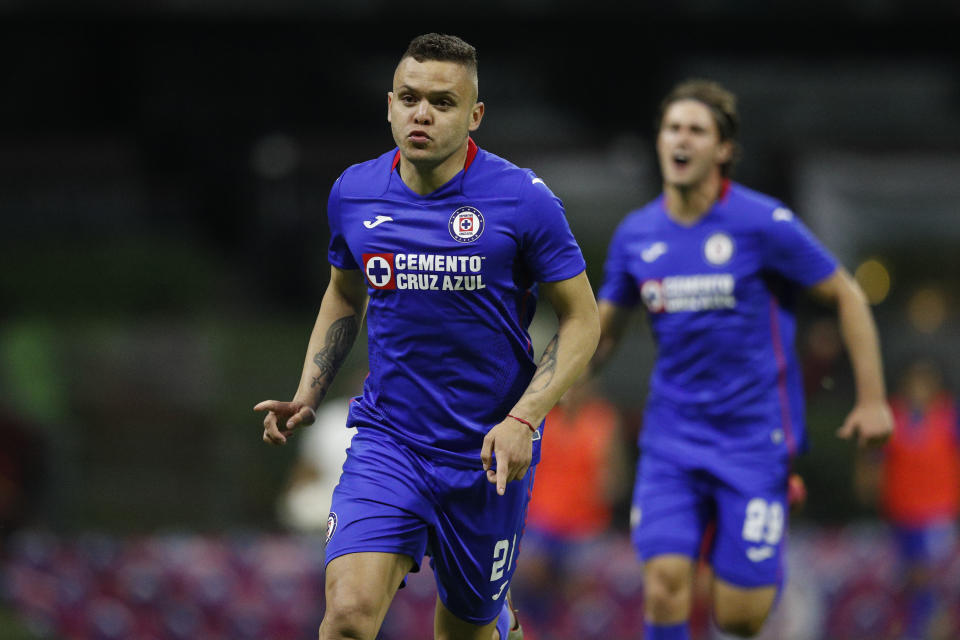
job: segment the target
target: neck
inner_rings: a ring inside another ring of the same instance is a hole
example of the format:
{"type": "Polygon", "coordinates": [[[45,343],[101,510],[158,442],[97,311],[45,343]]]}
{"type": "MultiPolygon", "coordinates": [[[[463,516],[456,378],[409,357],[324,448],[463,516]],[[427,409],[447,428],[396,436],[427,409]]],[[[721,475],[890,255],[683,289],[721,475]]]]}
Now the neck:
{"type": "Polygon", "coordinates": [[[686,185],[664,184],[665,204],[669,216],[674,220],[685,225],[695,224],[705,215],[719,198],[725,181],[717,170],[709,174],[704,180],[692,185],[686,185]]]}
{"type": "Polygon", "coordinates": [[[464,168],[468,150],[468,143],[466,139],[463,144],[449,156],[437,163],[414,163],[401,153],[399,168],[401,177],[404,182],[411,190],[420,195],[428,195],[445,184],[464,168]]]}

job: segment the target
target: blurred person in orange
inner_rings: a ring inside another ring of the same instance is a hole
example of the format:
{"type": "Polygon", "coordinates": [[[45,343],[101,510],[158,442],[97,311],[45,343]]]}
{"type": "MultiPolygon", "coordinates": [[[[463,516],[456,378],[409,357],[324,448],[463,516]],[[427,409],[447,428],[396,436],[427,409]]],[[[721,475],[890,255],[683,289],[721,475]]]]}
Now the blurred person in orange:
{"type": "Polygon", "coordinates": [[[528,511],[525,536],[524,561],[517,591],[534,616],[546,619],[553,604],[576,588],[578,581],[577,562],[592,546],[601,542],[610,530],[615,505],[624,495],[630,481],[629,466],[621,436],[619,410],[611,401],[598,392],[595,382],[589,381],[568,391],[562,403],[553,408],[547,417],[546,427],[550,435],[543,440],[537,481],[528,511]]]}
{"type": "Polygon", "coordinates": [[[872,456],[865,451],[858,469],[858,490],[868,500],[878,496],[883,517],[890,523],[902,564],[903,585],[907,596],[907,606],[903,637],[913,640],[941,636],[933,629],[937,611],[942,607],[938,570],[957,549],[957,519],[960,514],[960,414],[956,398],[947,391],[942,367],[931,357],[920,357],[912,360],[903,370],[897,392],[890,401],[895,423],[893,435],[887,445],[872,456]]]}

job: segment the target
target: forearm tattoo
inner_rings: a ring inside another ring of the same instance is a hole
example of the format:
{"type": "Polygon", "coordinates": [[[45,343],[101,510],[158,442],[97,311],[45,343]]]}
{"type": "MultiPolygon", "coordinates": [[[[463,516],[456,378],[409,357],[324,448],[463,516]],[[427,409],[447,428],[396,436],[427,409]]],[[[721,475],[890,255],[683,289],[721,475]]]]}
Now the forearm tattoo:
{"type": "Polygon", "coordinates": [[[351,315],[338,319],[330,325],[325,337],[324,345],[313,357],[313,361],[319,369],[319,375],[312,377],[311,388],[321,386],[321,391],[325,391],[330,384],[346,357],[357,336],[359,325],[357,316],[351,315]]]}
{"type": "Polygon", "coordinates": [[[546,347],[541,358],[537,369],[528,388],[532,392],[540,392],[547,388],[552,381],[556,372],[557,362],[557,355],[559,340],[559,336],[555,336],[546,347]]]}

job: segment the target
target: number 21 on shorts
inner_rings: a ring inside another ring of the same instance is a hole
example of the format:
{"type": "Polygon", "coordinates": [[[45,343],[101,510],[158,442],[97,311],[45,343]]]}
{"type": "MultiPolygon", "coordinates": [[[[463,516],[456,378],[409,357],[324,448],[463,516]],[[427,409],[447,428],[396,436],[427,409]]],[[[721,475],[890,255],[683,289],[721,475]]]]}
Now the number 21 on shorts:
{"type": "Polygon", "coordinates": [[[514,534],[512,543],[507,539],[499,540],[494,547],[492,568],[490,580],[492,582],[503,578],[505,568],[512,562],[516,544],[516,534],[514,534]]]}

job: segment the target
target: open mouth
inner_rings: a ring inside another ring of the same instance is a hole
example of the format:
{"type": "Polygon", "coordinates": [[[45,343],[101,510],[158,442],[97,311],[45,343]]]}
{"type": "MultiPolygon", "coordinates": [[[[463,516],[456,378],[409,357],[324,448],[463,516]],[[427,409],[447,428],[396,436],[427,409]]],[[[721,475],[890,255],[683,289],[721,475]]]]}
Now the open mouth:
{"type": "Polygon", "coordinates": [[[690,158],[688,154],[684,152],[675,152],[672,156],[672,160],[676,167],[684,167],[688,165],[690,161],[690,158]]]}

